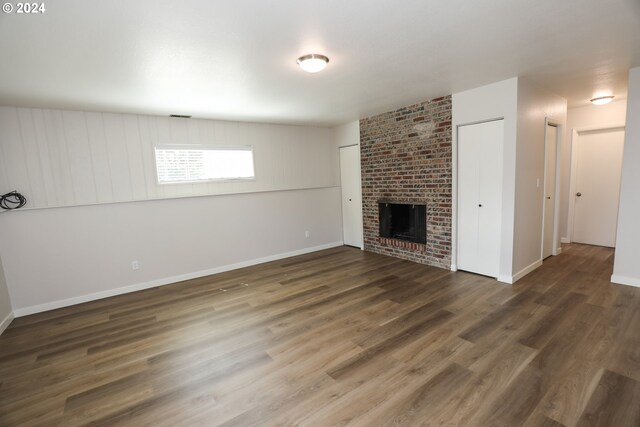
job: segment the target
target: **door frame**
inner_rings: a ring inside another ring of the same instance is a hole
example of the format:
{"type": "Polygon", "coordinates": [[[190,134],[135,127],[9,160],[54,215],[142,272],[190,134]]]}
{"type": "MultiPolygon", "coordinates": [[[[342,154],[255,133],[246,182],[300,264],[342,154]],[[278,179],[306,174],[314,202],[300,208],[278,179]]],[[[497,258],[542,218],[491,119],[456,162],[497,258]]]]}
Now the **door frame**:
{"type": "Polygon", "coordinates": [[[549,117],[545,117],[544,130],[544,163],[542,189],[542,222],[540,256],[540,260],[544,262],[544,248],[546,200],[546,196],[545,192],[546,188],[546,141],[548,126],[552,126],[556,128],[556,153],[555,176],[555,200],[553,216],[553,237],[552,256],[557,256],[563,251],[558,245],[560,232],[559,228],[560,208],[560,200],[558,196],[560,193],[561,159],[562,137],[563,128],[562,124],[550,120],[549,117]]]}
{"type": "Polygon", "coordinates": [[[578,143],[580,132],[598,131],[621,128],[625,130],[625,122],[613,122],[594,126],[589,126],[574,128],[572,129],[570,143],[571,141],[571,164],[569,192],[569,202],[567,228],[568,240],[562,243],[570,243],[573,241],[574,229],[575,199],[574,195],[576,191],[577,169],[577,150],[575,148],[578,143]]]}
{"type": "MultiPolygon", "coordinates": [[[[451,232],[451,271],[458,271],[458,267],[457,263],[458,259],[458,171],[458,144],[459,128],[474,125],[498,121],[503,121],[503,126],[505,126],[505,117],[502,116],[483,120],[474,121],[457,124],[452,136],[452,209],[451,232]]],[[[500,258],[498,277],[495,279],[500,282],[508,283],[512,283],[501,276],[502,259],[500,258]]],[[[503,152],[503,162],[504,164],[505,135],[503,134],[502,148],[503,152]]],[[[497,237],[500,238],[500,257],[502,258],[502,250],[503,248],[501,236],[497,237]]],[[[503,177],[503,184],[502,193],[504,193],[504,174],[503,177]]]]}
{"type": "MultiPolygon", "coordinates": [[[[344,223],[343,202],[342,198],[343,194],[341,159],[342,152],[341,149],[345,148],[358,147],[358,154],[359,160],[361,157],[361,148],[359,143],[352,143],[354,144],[340,145],[338,147],[338,170],[340,178],[340,198],[341,226],[342,236],[344,239],[344,223]]],[[[362,187],[361,181],[360,183],[359,188],[360,204],[359,227],[361,244],[360,249],[364,251],[364,228],[362,212],[362,187]]],[[[360,181],[362,180],[361,170],[360,172],[360,181]]]]}

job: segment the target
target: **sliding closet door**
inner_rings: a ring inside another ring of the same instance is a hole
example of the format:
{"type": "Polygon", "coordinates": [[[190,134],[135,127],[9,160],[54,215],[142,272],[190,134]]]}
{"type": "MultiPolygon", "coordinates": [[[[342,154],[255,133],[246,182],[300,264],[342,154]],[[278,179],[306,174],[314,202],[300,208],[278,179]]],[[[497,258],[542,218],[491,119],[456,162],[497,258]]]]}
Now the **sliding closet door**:
{"type": "Polygon", "coordinates": [[[503,120],[488,122],[458,127],[458,252],[457,261],[459,269],[494,277],[498,276],[499,269],[502,196],[503,120]]]}

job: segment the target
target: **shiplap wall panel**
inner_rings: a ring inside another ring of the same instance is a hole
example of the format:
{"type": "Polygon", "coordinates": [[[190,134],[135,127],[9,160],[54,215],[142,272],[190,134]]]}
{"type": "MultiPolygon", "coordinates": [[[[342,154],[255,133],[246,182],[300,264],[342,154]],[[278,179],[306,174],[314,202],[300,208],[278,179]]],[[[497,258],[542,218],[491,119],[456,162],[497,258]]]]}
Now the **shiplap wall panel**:
{"type": "Polygon", "coordinates": [[[122,116],[119,114],[103,114],[103,119],[109,166],[111,170],[111,178],[114,195],[114,201],[129,201],[134,200],[131,182],[129,159],[127,154],[126,141],[122,116]]]}
{"type": "Polygon", "coordinates": [[[51,204],[56,205],[58,202],[58,197],[57,184],[52,169],[50,160],[49,147],[45,124],[45,119],[42,110],[30,110],[37,147],[36,147],[38,154],[43,182],[45,196],[39,203],[38,207],[45,207],[51,204]]]}
{"type": "Polygon", "coordinates": [[[132,191],[132,196],[134,200],[143,200],[148,198],[147,184],[145,178],[145,166],[143,160],[138,121],[137,115],[122,115],[125,137],[125,146],[127,150],[127,154],[132,191]]]}
{"type": "Polygon", "coordinates": [[[111,170],[109,166],[107,146],[102,115],[98,113],[85,113],[85,117],[87,125],[88,139],[92,157],[92,163],[97,203],[105,203],[114,200],[114,195],[111,174],[111,170]]]}
{"type": "Polygon", "coordinates": [[[62,115],[64,136],[69,159],[69,162],[76,204],[84,205],[97,203],[97,195],[93,170],[91,152],[89,147],[86,121],[83,112],[64,111],[62,115]]]}
{"type": "Polygon", "coordinates": [[[20,136],[24,149],[26,168],[28,174],[30,178],[30,186],[31,190],[34,195],[34,199],[38,201],[38,207],[44,207],[47,203],[47,197],[45,184],[43,176],[43,172],[40,163],[40,158],[37,137],[32,117],[31,110],[27,109],[17,109],[20,132],[20,136]]]}
{"type": "Polygon", "coordinates": [[[336,161],[330,130],[326,128],[175,118],[140,115],[0,107],[0,194],[16,189],[26,195],[29,202],[26,208],[42,208],[207,195],[330,187],[339,186],[336,161]],[[155,167],[154,146],[167,145],[253,145],[256,180],[158,185],[155,167]]]}
{"type": "Polygon", "coordinates": [[[7,143],[3,151],[6,158],[5,164],[9,182],[8,191],[18,188],[25,188],[27,191],[32,192],[32,178],[29,173],[29,164],[26,157],[26,150],[22,140],[19,118],[17,109],[13,109],[4,115],[0,127],[7,130],[7,143]]]}
{"type": "Polygon", "coordinates": [[[144,178],[146,186],[148,198],[153,199],[163,198],[164,194],[161,190],[161,187],[157,185],[156,180],[155,164],[153,146],[151,141],[149,121],[139,116],[138,120],[140,136],[140,145],[142,160],[144,167],[144,178]]]}
{"type": "MultiPolygon", "coordinates": [[[[46,137],[49,150],[49,162],[51,166],[52,175],[56,188],[56,194],[55,203],[48,206],[71,206],[76,204],[75,195],[72,183],[72,178],[66,148],[66,144],[62,127],[62,112],[53,110],[44,110],[44,116],[46,137]]],[[[27,207],[30,207],[32,203],[37,206],[39,201],[33,201],[29,198],[30,202],[27,207]]]]}

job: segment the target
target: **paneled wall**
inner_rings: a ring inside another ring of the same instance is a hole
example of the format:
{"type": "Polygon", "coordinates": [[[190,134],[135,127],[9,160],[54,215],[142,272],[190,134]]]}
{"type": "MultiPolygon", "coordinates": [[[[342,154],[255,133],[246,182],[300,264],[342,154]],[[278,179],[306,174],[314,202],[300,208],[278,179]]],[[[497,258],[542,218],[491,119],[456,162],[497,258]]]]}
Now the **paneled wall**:
{"type": "Polygon", "coordinates": [[[59,207],[206,195],[318,188],[340,185],[330,129],[324,128],[173,118],[154,116],[0,107],[0,194],[17,189],[29,199],[28,208],[59,207]],[[163,144],[208,145],[254,145],[256,180],[187,184],[157,184],[153,146],[163,144]]]}
{"type": "Polygon", "coordinates": [[[330,128],[232,122],[133,115],[0,107],[0,193],[16,189],[29,198],[28,209],[0,213],[0,252],[13,311],[19,316],[214,273],[342,244],[338,151],[330,128]],[[255,181],[157,185],[153,149],[155,144],[254,145],[255,181]],[[132,261],[138,261],[139,269],[132,270],[132,261]]]}

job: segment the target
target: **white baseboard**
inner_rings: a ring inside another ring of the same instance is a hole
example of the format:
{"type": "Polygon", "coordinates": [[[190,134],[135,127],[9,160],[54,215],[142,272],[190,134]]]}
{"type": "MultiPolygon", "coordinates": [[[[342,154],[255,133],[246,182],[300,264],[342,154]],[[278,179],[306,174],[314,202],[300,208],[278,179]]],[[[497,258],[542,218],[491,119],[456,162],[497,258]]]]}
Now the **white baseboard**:
{"type": "Polygon", "coordinates": [[[571,243],[571,241],[569,237],[561,237],[561,243],[567,243],[565,244],[571,243]]]}
{"type": "Polygon", "coordinates": [[[14,318],[14,312],[10,312],[0,323],[0,335],[4,332],[14,318]]]}
{"type": "Polygon", "coordinates": [[[513,276],[499,275],[497,279],[500,282],[511,284],[515,283],[517,281],[542,265],[542,260],[538,260],[521,270],[513,276]]]}
{"type": "Polygon", "coordinates": [[[554,251],[556,252],[552,255],[556,256],[561,254],[562,253],[562,249],[563,248],[559,247],[554,251]]]}
{"type": "Polygon", "coordinates": [[[245,261],[237,263],[170,277],[163,278],[141,283],[85,295],[17,309],[14,310],[15,317],[19,317],[47,311],[114,296],[138,291],[210,275],[247,267],[290,257],[309,253],[340,246],[344,243],[340,241],[317,246],[245,261]]]}
{"type": "Polygon", "coordinates": [[[458,271],[458,269],[457,264],[451,264],[450,270],[454,272],[457,271],[458,271]]]}
{"type": "Polygon", "coordinates": [[[623,276],[616,275],[612,275],[611,278],[611,282],[614,283],[619,284],[636,287],[640,287],[640,278],[627,277],[623,276]]]}
{"type": "Polygon", "coordinates": [[[513,282],[513,276],[502,275],[498,275],[498,277],[496,278],[498,282],[509,284],[512,284],[513,282]]]}

